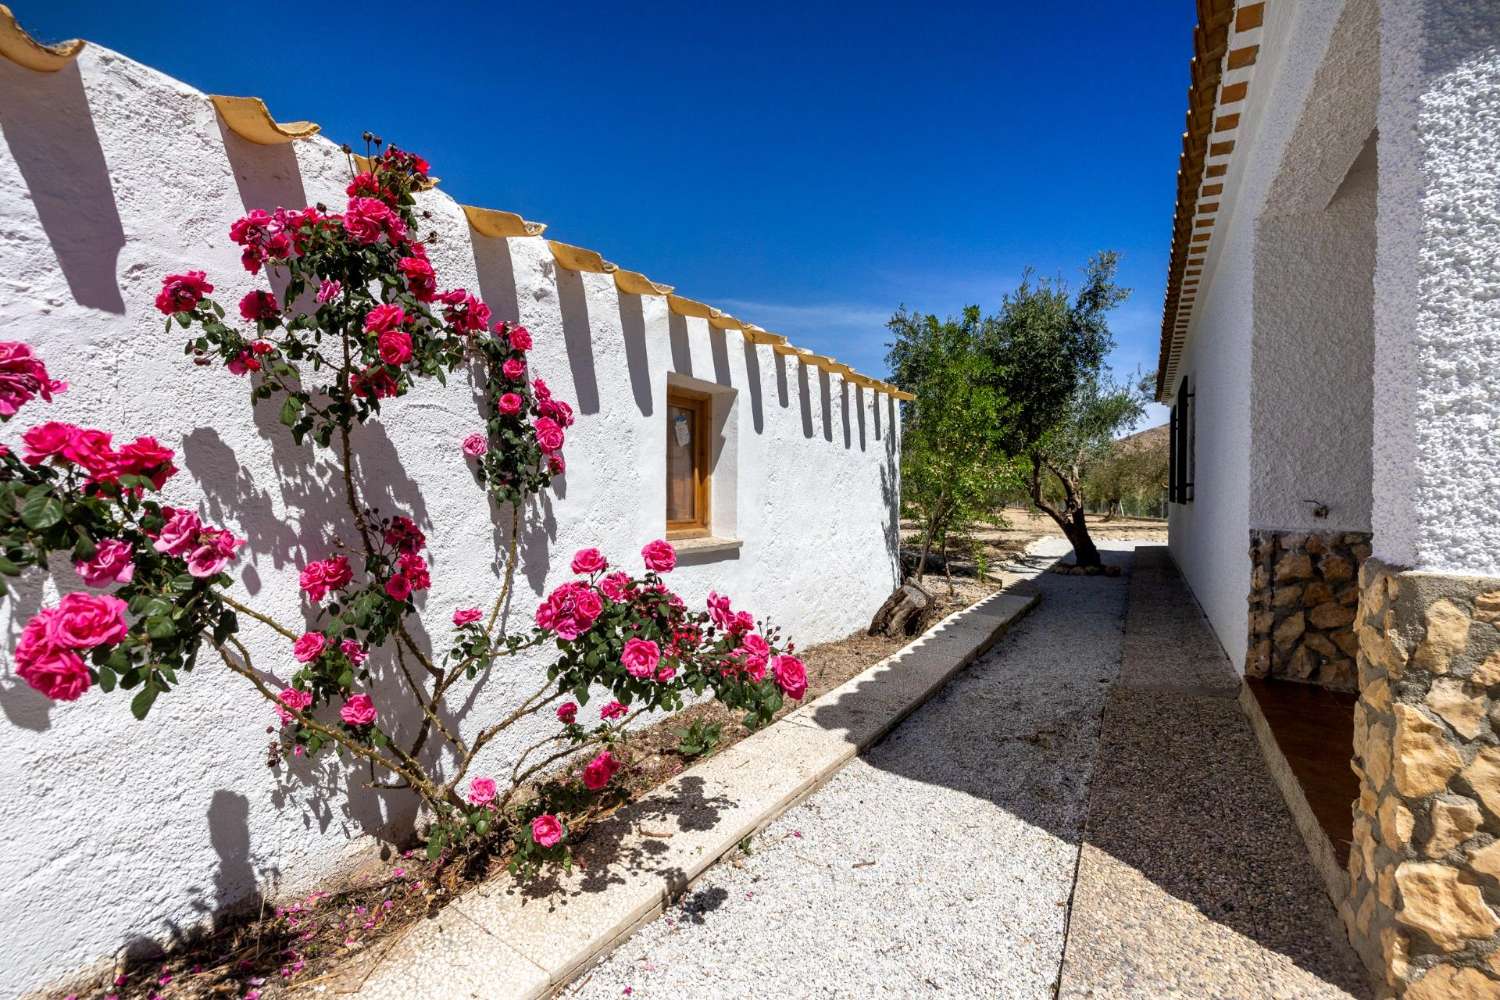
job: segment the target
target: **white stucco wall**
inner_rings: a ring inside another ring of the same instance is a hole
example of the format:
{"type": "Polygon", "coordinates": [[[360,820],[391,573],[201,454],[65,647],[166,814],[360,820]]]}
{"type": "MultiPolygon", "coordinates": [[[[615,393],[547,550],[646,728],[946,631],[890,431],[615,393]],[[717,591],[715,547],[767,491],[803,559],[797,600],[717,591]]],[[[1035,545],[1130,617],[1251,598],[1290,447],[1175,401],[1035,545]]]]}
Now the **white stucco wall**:
{"type": "Polygon", "coordinates": [[[1329,40],[1339,12],[1337,3],[1268,4],[1267,21],[1257,40],[1263,54],[1255,67],[1236,135],[1237,151],[1223,179],[1224,192],[1180,366],[1196,392],[1194,502],[1170,505],[1170,549],[1232,663],[1243,671],[1248,631],[1247,597],[1251,571],[1248,549],[1251,520],[1251,380],[1255,301],[1254,266],[1256,225],[1329,40]]]}
{"type": "MultiPolygon", "coordinates": [[[[1253,259],[1254,272],[1249,522],[1252,529],[1305,531],[1370,530],[1373,284],[1377,167],[1374,133],[1378,80],[1378,10],[1370,3],[1345,5],[1282,154],[1257,222],[1253,259]],[[1319,504],[1327,509],[1327,517],[1316,517],[1319,504]]],[[[1247,151],[1258,161],[1271,154],[1259,138],[1247,151]]]]}
{"type": "MultiPolygon", "coordinates": [[[[270,406],[252,416],[243,380],[189,363],[151,303],[163,273],[204,267],[228,306],[255,285],[226,236],[229,222],[250,208],[344,203],[345,159],[329,140],[257,147],[222,129],[206,96],[114,53],[91,45],[71,68],[45,76],[0,60],[0,323],[7,338],[25,338],[72,387],[51,408],[37,402],[0,435],[12,443],[23,427],[50,418],[96,425],[126,437],[151,432],[177,451],[182,470],[166,494],[250,539],[234,570],[247,599],[283,620],[299,621],[298,567],[326,553],[321,539],[346,527],[327,454],[294,446],[270,406]]],[[[664,533],[665,386],[670,372],[714,389],[723,427],[715,471],[714,517],[745,543],[737,555],[683,558],[671,581],[693,602],[715,588],[786,626],[801,644],[838,638],[863,625],[896,581],[897,404],[669,311],[664,298],[619,296],[610,277],[558,270],[543,240],[473,238],[458,205],[440,190],[419,197],[439,237],[429,247],[444,286],[478,290],[500,318],[523,321],[537,340],[532,365],[579,413],[565,450],[569,469],[547,501],[543,528],[524,537],[522,579],[512,621],[528,624],[538,597],[566,577],[570,553],[586,544],[635,569],[641,544],[664,533]]],[[[0,854],[0,995],[17,995],[141,938],[158,938],[250,893],[303,887],[369,846],[368,833],[404,820],[398,803],[337,775],[326,795],[279,779],[263,763],[270,709],[221,666],[207,659],[179,690],[161,699],[144,725],[129,718],[127,698],[92,692],[76,703],[55,705],[0,670],[0,823],[8,848],[0,854]]],[[[360,473],[375,504],[413,515],[429,534],[434,585],[423,601],[425,629],[440,645],[453,608],[486,602],[494,594],[497,523],[457,450],[480,418],[466,378],[425,386],[388,406],[382,421],[359,432],[360,473]]],[[[538,684],[542,660],[506,664],[452,702],[471,730],[538,684]]],[[[33,582],[0,608],[8,639],[55,590],[33,582]]],[[[287,646],[247,622],[244,634],[261,665],[287,675],[293,666],[287,646]]],[[[556,723],[540,720],[493,746],[489,768],[556,723]]]]}
{"type": "Polygon", "coordinates": [[[1381,92],[1378,112],[1380,179],[1377,222],[1379,242],[1375,272],[1374,545],[1376,555],[1391,563],[1430,570],[1500,575],[1500,6],[1483,0],[1381,0],[1381,92]]]}

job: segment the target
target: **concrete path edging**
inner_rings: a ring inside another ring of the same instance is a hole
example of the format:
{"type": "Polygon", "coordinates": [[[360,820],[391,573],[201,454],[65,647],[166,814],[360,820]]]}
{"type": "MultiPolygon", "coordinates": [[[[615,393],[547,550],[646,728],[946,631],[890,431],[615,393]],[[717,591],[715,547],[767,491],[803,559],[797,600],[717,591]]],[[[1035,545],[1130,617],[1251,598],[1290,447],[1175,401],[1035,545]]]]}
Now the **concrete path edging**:
{"type": "Polygon", "coordinates": [[[528,889],[502,877],[453,901],[436,917],[417,926],[390,947],[357,991],[362,1000],[476,997],[521,1000],[551,995],[656,917],[714,862],[812,793],[858,753],[872,745],[990,647],[1038,602],[1039,594],[1002,591],[948,617],[912,643],[779,721],[686,771],[595,827],[581,856],[587,867],[528,889]],[[597,850],[609,855],[601,860],[589,857],[597,850]]]}

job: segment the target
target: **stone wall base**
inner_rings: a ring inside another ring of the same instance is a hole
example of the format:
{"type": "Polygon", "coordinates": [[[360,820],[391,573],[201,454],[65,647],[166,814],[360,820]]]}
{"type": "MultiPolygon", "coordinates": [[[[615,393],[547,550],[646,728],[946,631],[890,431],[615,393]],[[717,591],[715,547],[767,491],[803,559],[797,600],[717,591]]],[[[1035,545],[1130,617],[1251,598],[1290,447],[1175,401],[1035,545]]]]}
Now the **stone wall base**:
{"type": "Polygon", "coordinates": [[[1500,580],[1404,571],[1370,558],[1361,569],[1357,625],[1359,702],[1356,707],[1353,766],[1360,779],[1360,796],[1354,807],[1353,843],[1348,868],[1350,892],[1339,908],[1356,950],[1390,995],[1412,1000],[1500,996],[1500,628],[1500,580]]]}
{"type": "Polygon", "coordinates": [[[1355,664],[1358,644],[1353,625],[1359,596],[1357,573],[1372,551],[1368,532],[1287,532],[1255,528],[1250,534],[1252,577],[1249,599],[1249,644],[1246,665],[1247,676],[1298,681],[1350,692],[1356,691],[1355,664]]]}

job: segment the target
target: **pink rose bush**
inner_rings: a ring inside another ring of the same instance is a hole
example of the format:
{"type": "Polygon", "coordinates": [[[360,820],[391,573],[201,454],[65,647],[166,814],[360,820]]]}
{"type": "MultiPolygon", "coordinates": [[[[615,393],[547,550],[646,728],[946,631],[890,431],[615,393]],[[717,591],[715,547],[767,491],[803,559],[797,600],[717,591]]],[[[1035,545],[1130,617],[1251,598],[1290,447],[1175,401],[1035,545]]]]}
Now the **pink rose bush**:
{"type": "MultiPolygon", "coordinates": [[[[0,586],[66,552],[81,587],[36,613],[23,627],[12,655],[15,675],[50,699],[73,702],[94,688],[132,691],[131,711],[144,718],[157,697],[181,684],[206,650],[266,698],[275,718],[274,762],[331,754],[387,790],[408,790],[423,805],[429,858],[484,848],[498,831],[513,847],[512,868],[529,876],[545,864],[571,864],[570,839],[587,826],[590,811],[620,801],[631,764],[629,725],[644,712],[676,710],[706,691],[757,726],[806,692],[806,672],[776,628],[714,594],[704,610],[691,609],[662,579],[677,563],[672,545],[657,539],[641,549],[642,572],[615,566],[598,548],[581,548],[569,562],[573,576],[543,597],[530,622],[507,625],[520,538],[540,509],[534,498],[567,468],[562,451],[575,414],[532,369],[533,336],[523,326],[493,322],[489,307],[465,288],[445,288],[422,243],[414,193],[429,179],[424,159],[389,147],[351,180],[342,212],[323,207],[251,211],[228,227],[246,273],[279,289],[253,288],[238,300],[236,328],[203,270],[167,275],[155,300],[169,334],[186,337],[185,354],[197,368],[242,379],[255,406],[270,401],[296,444],[329,451],[349,516],[297,568],[304,615],[290,626],[237,600],[231,572],[248,542],[187,503],[165,504],[158,495],[177,472],[174,452],[149,435],[117,440],[110,430],[44,420],[20,433],[18,449],[0,448],[0,586]],[[416,616],[434,582],[424,529],[407,512],[378,510],[358,477],[353,431],[424,384],[461,372],[475,374],[484,426],[451,443],[497,511],[509,513],[508,549],[499,556],[502,583],[493,603],[455,609],[448,649],[435,655],[416,616]],[[551,661],[543,685],[502,718],[458,731],[456,684],[480,679],[500,658],[544,650],[551,661]],[[515,761],[506,785],[470,772],[478,755],[507,728],[551,710],[557,722],[515,761]],[[241,628],[261,629],[278,652],[271,663],[254,664],[241,628]],[[607,697],[594,723],[580,709],[601,692],[607,697]]],[[[65,390],[27,344],[0,341],[0,422],[65,390]]]]}

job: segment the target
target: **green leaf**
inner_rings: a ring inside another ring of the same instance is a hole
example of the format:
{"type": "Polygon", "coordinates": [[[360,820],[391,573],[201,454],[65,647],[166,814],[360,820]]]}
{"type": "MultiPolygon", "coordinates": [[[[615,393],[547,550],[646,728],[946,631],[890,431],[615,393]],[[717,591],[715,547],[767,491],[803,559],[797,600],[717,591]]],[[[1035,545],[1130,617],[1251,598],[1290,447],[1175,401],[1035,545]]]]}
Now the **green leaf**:
{"type": "Polygon", "coordinates": [[[130,707],[132,715],[138,720],[143,720],[149,712],[158,694],[158,689],[153,683],[149,683],[132,699],[130,707]]]}
{"type": "Polygon", "coordinates": [[[61,503],[46,486],[37,486],[29,492],[21,508],[21,519],[26,526],[35,530],[43,530],[57,524],[63,517],[64,509],[61,503]]]}
{"type": "Polygon", "coordinates": [[[147,634],[153,639],[165,639],[177,634],[176,626],[169,616],[151,616],[145,622],[147,634]]]}
{"type": "Polygon", "coordinates": [[[298,421],[303,405],[302,400],[295,396],[288,396],[284,402],[280,412],[280,423],[292,428],[298,421]]]}
{"type": "Polygon", "coordinates": [[[116,677],[115,672],[106,665],[97,668],[98,679],[101,689],[107,693],[112,691],[116,685],[116,677]]]}

